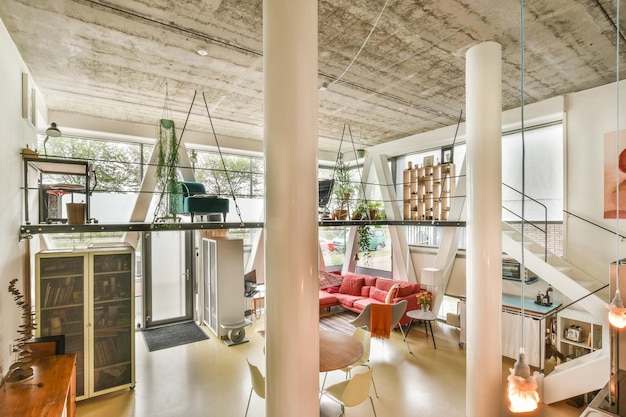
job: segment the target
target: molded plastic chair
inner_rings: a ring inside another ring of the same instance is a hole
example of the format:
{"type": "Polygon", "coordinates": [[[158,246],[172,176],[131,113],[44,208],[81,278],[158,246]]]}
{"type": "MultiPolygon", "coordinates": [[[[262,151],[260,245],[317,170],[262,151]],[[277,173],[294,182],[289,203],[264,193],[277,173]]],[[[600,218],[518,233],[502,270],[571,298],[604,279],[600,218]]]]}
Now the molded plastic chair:
{"type": "MultiPolygon", "coordinates": [[[[391,326],[392,330],[397,324],[398,326],[401,332],[404,340],[410,353],[412,353],[409,346],[403,329],[401,325],[398,325],[399,322],[405,313],[408,305],[408,300],[402,300],[397,303],[392,305],[392,309],[391,326]]],[[[349,322],[356,327],[360,327],[369,328],[370,322],[371,309],[369,303],[358,316],[353,320],[349,322]]]]}
{"type": "Polygon", "coordinates": [[[247,406],[246,409],[245,416],[247,416],[251,399],[252,394],[253,390],[260,398],[265,399],[265,378],[257,366],[251,364],[246,357],[250,373],[252,386],[251,388],[247,406]]]}
{"type": "Polygon", "coordinates": [[[369,369],[365,372],[356,374],[350,379],[330,386],[321,393],[341,405],[342,415],[345,415],[345,407],[352,407],[360,404],[368,398],[369,398],[375,417],[377,417],[372,398],[369,394],[370,381],[372,381],[372,377],[373,369],[369,369]]]}
{"type": "MultiPolygon", "coordinates": [[[[352,336],[357,339],[361,343],[363,347],[363,354],[357,361],[350,365],[344,368],[339,369],[346,373],[346,379],[352,376],[351,371],[355,368],[359,366],[364,366],[370,369],[369,360],[370,352],[371,336],[370,332],[363,328],[359,327],[355,331],[352,336]]],[[[378,397],[377,390],[372,376],[372,384],[374,388],[377,399],[378,397]]],[[[323,390],[326,381],[327,373],[325,373],[324,378],[321,389],[323,390]]]]}
{"type": "MultiPolygon", "coordinates": [[[[371,370],[369,363],[371,337],[371,333],[363,328],[359,327],[355,331],[353,335],[363,346],[363,355],[356,362],[352,364],[347,367],[340,369],[347,374],[347,377],[352,377],[351,371],[355,368],[359,366],[364,366],[371,370]]],[[[378,397],[377,390],[372,376],[372,384],[374,388],[377,399],[378,397]]]]}

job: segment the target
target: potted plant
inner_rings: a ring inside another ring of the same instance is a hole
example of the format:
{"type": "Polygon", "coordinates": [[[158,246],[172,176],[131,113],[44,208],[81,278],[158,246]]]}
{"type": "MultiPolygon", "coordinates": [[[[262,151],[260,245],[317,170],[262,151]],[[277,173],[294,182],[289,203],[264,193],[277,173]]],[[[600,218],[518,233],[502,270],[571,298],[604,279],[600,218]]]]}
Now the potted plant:
{"type": "Polygon", "coordinates": [[[334,219],[346,220],[348,217],[350,206],[350,200],[355,190],[350,175],[349,166],[345,163],[343,153],[339,151],[335,168],[333,192],[335,199],[336,208],[334,212],[334,219]]]}
{"type": "Polygon", "coordinates": [[[352,215],[352,220],[380,220],[384,219],[383,206],[382,202],[378,201],[374,201],[365,199],[359,202],[355,208],[352,215]]]}

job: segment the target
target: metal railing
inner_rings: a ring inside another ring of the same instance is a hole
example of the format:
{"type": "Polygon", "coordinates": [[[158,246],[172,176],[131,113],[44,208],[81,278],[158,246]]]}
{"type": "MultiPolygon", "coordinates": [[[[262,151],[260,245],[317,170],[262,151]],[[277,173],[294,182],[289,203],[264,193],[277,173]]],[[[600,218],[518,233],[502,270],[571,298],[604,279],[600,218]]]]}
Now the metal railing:
{"type": "Polygon", "coordinates": [[[534,227],[538,230],[543,233],[544,237],[544,261],[547,262],[548,258],[548,230],[547,209],[546,205],[533,198],[510,186],[504,183],[502,183],[503,186],[518,194],[522,196],[522,199],[527,199],[539,205],[543,208],[544,214],[544,221],[543,219],[544,228],[543,230],[532,221],[525,220],[519,215],[510,209],[509,209],[503,205],[502,208],[518,218],[534,227]]]}

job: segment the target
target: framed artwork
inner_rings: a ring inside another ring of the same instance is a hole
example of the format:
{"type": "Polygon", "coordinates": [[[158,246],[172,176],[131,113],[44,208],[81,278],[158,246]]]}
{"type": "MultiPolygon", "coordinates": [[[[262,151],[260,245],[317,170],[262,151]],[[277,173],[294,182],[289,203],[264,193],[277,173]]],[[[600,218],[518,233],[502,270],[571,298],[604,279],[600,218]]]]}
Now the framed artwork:
{"type": "Polygon", "coordinates": [[[453,146],[448,146],[450,147],[442,147],[441,152],[441,158],[442,164],[452,163],[453,161],[453,146]]]}
{"type": "Polygon", "coordinates": [[[604,219],[616,219],[619,210],[619,219],[626,218],[626,131],[619,131],[619,139],[614,131],[604,135],[604,219]]]}
{"type": "Polygon", "coordinates": [[[34,92],[33,94],[34,88],[31,87],[30,75],[26,73],[22,73],[22,117],[33,125],[34,125],[34,118],[33,120],[34,113],[33,104],[34,92]]]}
{"type": "Polygon", "coordinates": [[[433,166],[434,162],[434,156],[430,155],[432,156],[425,156],[423,159],[424,167],[433,166]]]}

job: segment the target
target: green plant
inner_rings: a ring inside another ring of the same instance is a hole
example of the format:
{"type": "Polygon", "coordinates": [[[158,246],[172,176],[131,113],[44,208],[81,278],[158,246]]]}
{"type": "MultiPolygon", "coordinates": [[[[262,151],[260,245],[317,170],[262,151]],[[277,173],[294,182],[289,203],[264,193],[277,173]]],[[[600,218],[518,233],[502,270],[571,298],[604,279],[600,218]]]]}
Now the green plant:
{"type": "MultiPolygon", "coordinates": [[[[156,167],[156,188],[160,193],[155,215],[155,218],[167,219],[172,216],[171,209],[169,205],[170,200],[169,195],[176,192],[176,185],[178,178],[177,166],[178,164],[178,154],[179,144],[176,137],[176,133],[174,121],[167,119],[161,119],[159,123],[158,134],[155,151],[157,156],[156,167]]],[[[173,218],[176,218],[174,213],[173,218]]]]}
{"type": "Polygon", "coordinates": [[[371,252],[370,248],[371,238],[369,226],[365,225],[361,225],[357,227],[358,235],[358,240],[359,252],[362,252],[366,260],[371,256],[371,252]]]}
{"type": "Polygon", "coordinates": [[[382,202],[378,201],[374,201],[365,199],[359,202],[356,206],[353,212],[352,217],[353,220],[381,220],[385,218],[383,210],[383,206],[382,202]]]}
{"type": "Polygon", "coordinates": [[[350,174],[349,166],[345,162],[343,153],[339,151],[337,158],[334,174],[333,194],[335,198],[335,202],[338,210],[350,210],[350,200],[355,190],[350,174]]]}

